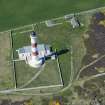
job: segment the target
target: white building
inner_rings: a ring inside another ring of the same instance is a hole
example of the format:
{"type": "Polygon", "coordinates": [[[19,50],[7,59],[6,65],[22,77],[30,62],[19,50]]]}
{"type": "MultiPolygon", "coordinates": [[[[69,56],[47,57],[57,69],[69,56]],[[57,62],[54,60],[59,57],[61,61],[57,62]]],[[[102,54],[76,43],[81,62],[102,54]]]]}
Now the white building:
{"type": "MultiPolygon", "coordinates": [[[[38,47],[37,45],[39,56],[38,54],[39,58],[43,58],[51,55],[52,54],[51,50],[51,46],[49,45],[42,44],[38,44],[38,47]]],[[[17,50],[16,50],[18,53],[19,59],[22,60],[26,60],[26,59],[31,57],[31,52],[32,54],[31,47],[32,46],[25,46],[21,48],[20,48],[17,50]]]]}
{"type": "Polygon", "coordinates": [[[37,44],[37,37],[35,32],[32,32],[30,36],[31,40],[31,46],[25,46],[16,50],[18,53],[19,59],[21,60],[25,60],[27,64],[28,64],[32,67],[36,68],[40,67],[43,63],[43,59],[48,56],[52,56],[53,52],[51,52],[51,46],[50,45],[42,44],[37,44]]]}

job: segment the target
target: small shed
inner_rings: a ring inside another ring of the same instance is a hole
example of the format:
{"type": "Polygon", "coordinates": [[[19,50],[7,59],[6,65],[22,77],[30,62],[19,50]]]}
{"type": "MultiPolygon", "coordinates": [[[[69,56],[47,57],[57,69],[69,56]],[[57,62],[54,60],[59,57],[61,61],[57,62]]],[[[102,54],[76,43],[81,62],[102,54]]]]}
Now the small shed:
{"type": "Polygon", "coordinates": [[[79,27],[80,25],[79,21],[75,18],[77,17],[72,17],[70,21],[73,28],[79,27]]]}

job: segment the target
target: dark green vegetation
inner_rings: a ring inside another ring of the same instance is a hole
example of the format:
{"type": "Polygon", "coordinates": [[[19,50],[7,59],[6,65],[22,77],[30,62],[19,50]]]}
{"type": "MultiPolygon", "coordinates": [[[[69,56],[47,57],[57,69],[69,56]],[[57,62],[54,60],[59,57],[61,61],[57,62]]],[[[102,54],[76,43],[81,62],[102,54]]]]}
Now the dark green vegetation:
{"type": "Polygon", "coordinates": [[[47,1],[41,0],[9,0],[0,0],[0,31],[1,31],[15,27],[20,26],[27,24],[30,24],[35,22],[40,21],[47,19],[49,19],[55,17],[64,16],[62,15],[67,14],[82,11],[90,9],[92,9],[103,6],[105,5],[105,1],[103,0],[57,0],[59,1],[53,0],[45,0],[47,1]]]}

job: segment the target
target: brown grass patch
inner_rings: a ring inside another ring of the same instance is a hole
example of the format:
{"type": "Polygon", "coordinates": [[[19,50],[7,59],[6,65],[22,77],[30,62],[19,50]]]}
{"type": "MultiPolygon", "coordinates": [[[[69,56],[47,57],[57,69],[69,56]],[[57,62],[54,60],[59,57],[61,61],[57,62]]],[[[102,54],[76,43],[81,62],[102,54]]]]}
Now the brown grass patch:
{"type": "Polygon", "coordinates": [[[10,40],[9,33],[2,33],[4,34],[0,34],[0,88],[5,88],[5,87],[9,88],[12,84],[11,80],[12,82],[12,63],[10,61],[10,54],[11,56],[10,51],[11,53],[10,40]]]}

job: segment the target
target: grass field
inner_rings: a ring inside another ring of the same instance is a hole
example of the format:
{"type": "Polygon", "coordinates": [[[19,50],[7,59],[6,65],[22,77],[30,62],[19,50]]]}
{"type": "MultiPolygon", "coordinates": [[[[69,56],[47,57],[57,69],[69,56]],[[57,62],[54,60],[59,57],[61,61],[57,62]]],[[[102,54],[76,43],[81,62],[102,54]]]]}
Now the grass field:
{"type": "MultiPolygon", "coordinates": [[[[23,27],[12,30],[12,36],[13,46],[14,58],[12,59],[18,59],[18,55],[17,54],[16,49],[20,48],[24,46],[30,45],[30,40],[29,33],[30,35],[30,30],[34,29],[35,30],[38,36],[38,42],[41,43],[50,44],[54,50],[56,48],[59,55],[59,61],[61,70],[62,80],[63,78],[64,87],[68,85],[71,82],[69,81],[75,80],[80,68],[81,68],[82,64],[83,57],[85,56],[86,52],[86,48],[85,48],[83,36],[87,30],[88,24],[89,24],[90,14],[87,14],[83,15],[83,14],[77,16],[80,22],[84,24],[84,25],[75,29],[72,28],[71,24],[64,19],[59,19],[57,22],[63,23],[62,24],[52,27],[50,27],[50,28],[45,25],[45,23],[37,23],[37,25],[33,24],[35,25],[30,25],[26,27],[23,27]],[[71,56],[71,52],[73,52],[72,54],[71,56]],[[69,49],[68,51],[66,50],[69,49]],[[32,27],[34,26],[34,28],[32,27]],[[71,48],[72,46],[72,50],[71,48]]],[[[27,85],[25,85],[25,88],[29,88],[34,87],[52,85],[58,85],[61,83],[60,78],[60,77],[56,61],[57,60],[53,61],[48,60],[45,65],[44,69],[38,77],[27,85]]],[[[17,86],[18,88],[22,86],[32,79],[38,71],[38,69],[36,69],[32,68],[27,65],[26,65],[24,61],[15,61],[16,78],[17,82],[17,86]],[[22,75],[26,74],[25,75],[25,76],[22,75]]]]}
{"type": "MultiPolygon", "coordinates": [[[[88,15],[81,18],[82,16],[78,16],[78,17],[82,24],[83,23],[84,23],[84,27],[81,27],[76,29],[72,29],[72,26],[63,19],[58,20],[58,22],[60,22],[63,24],[49,28],[47,27],[46,26],[44,23],[35,25],[34,26],[35,31],[38,33],[38,40],[39,42],[48,44],[52,45],[53,49],[57,49],[58,52],[61,52],[63,50],[70,49],[71,51],[71,46],[72,46],[73,54],[72,56],[71,54],[70,51],[60,55],[59,58],[60,65],[62,74],[63,80],[65,86],[67,85],[70,79],[70,78],[75,79],[77,75],[78,71],[82,65],[81,66],[82,60],[83,58],[86,53],[86,50],[84,44],[83,36],[85,32],[85,30],[88,24],[84,22],[89,19],[88,15]],[[71,70],[71,56],[73,57],[73,70],[71,70]]],[[[16,49],[21,48],[19,47],[30,45],[29,32],[21,33],[26,30],[24,29],[25,28],[13,31],[13,43],[14,55],[14,59],[18,59],[18,55],[17,54],[16,49]],[[18,31],[20,30],[20,32],[18,31]]],[[[28,72],[32,71],[32,73],[26,73],[29,75],[34,75],[34,71],[29,67],[21,62],[16,62],[17,74],[19,78],[19,81],[23,80],[19,75],[21,74],[21,70],[23,71],[23,75],[26,71],[25,71],[27,68],[28,72]]],[[[52,67],[50,64],[51,69],[56,71],[55,67],[56,68],[55,64],[52,64],[52,67]]],[[[39,75],[39,77],[36,82],[36,84],[37,84],[42,81],[39,75]]],[[[44,81],[43,79],[42,86],[43,84],[43,83],[48,83],[48,81],[46,82],[46,78],[44,81]]],[[[46,71],[46,75],[48,71],[49,66],[48,66],[46,71]]],[[[26,80],[25,78],[24,81],[30,80],[29,79],[27,75],[27,77],[28,79],[26,80]]],[[[35,84],[35,80],[32,84],[32,87],[34,82],[35,84]]],[[[42,78],[44,74],[43,72],[42,76],[42,78]]],[[[30,27],[32,27],[29,30],[33,27],[29,26],[30,27]]],[[[21,84],[22,86],[22,83],[21,84]]],[[[31,87],[31,84],[30,85],[31,87]]]]}
{"type": "Polygon", "coordinates": [[[61,84],[60,79],[60,75],[58,71],[57,63],[55,61],[53,62],[54,61],[46,62],[46,63],[45,67],[40,68],[40,70],[43,69],[44,69],[36,79],[32,80],[33,81],[28,84],[29,85],[24,85],[29,81],[34,77],[35,77],[35,75],[39,72],[39,69],[35,69],[31,68],[23,62],[22,61],[20,62],[16,62],[16,67],[17,83],[17,87],[20,88],[18,87],[30,88],[44,86],[57,85],[61,84]],[[26,74],[25,75],[25,76],[22,75],[26,74]]]}
{"type": "MultiPolygon", "coordinates": [[[[80,28],[74,29],[72,29],[72,26],[68,23],[65,22],[61,19],[61,23],[62,21],[63,23],[64,24],[60,25],[50,28],[46,27],[45,24],[38,25],[39,32],[39,36],[42,41],[42,42],[47,43],[49,43],[59,51],[63,49],[70,49],[70,52],[65,53],[59,56],[59,58],[62,74],[65,87],[68,83],[71,77],[72,78],[73,76],[74,80],[76,76],[80,67],[82,66],[81,63],[84,56],[86,52],[84,44],[83,37],[82,39],[84,32],[85,34],[85,28],[86,26],[80,28]],[[72,47],[73,53],[72,58],[73,56],[73,67],[74,67],[72,71],[71,68],[71,53],[70,55],[71,49],[71,45],[72,47]]],[[[84,15],[84,20],[83,18],[79,20],[82,22],[86,21],[84,15]]],[[[60,23],[60,20],[59,21],[60,23]]],[[[85,23],[84,24],[85,26],[85,23]]]]}
{"type": "MultiPolygon", "coordinates": [[[[37,87],[42,86],[57,85],[61,84],[60,76],[59,71],[56,60],[54,61],[52,61],[48,60],[45,65],[44,67],[37,69],[35,69],[28,66],[30,65],[25,64],[25,61],[21,61],[15,62],[16,74],[17,83],[17,87],[22,87],[20,86],[27,88],[37,87]],[[40,70],[43,70],[41,74],[35,79],[31,82],[30,81],[29,85],[24,86],[27,82],[33,78],[40,70]],[[26,74],[25,75],[25,76],[22,75],[26,74]]],[[[28,32],[22,33],[19,33],[19,31],[14,31],[12,36],[13,38],[13,47],[14,55],[14,59],[18,59],[18,55],[17,54],[16,49],[20,48],[24,46],[28,46],[31,45],[30,40],[30,35],[29,37],[30,33],[28,32]]],[[[20,32],[23,31],[25,31],[20,29],[20,32]]]]}
{"type": "Polygon", "coordinates": [[[83,0],[57,0],[59,1],[53,0],[45,0],[47,1],[39,0],[10,0],[12,1],[5,0],[1,0],[0,3],[0,31],[6,30],[14,27],[21,26],[27,24],[29,24],[51,18],[56,17],[62,16],[66,14],[82,11],[90,9],[93,9],[98,7],[105,6],[105,1],[103,0],[87,0],[89,1],[83,0]]]}
{"type": "MultiPolygon", "coordinates": [[[[83,73],[84,77],[83,79],[79,74],[79,80],[75,81],[76,78],[81,68],[85,68],[86,72],[86,66],[88,69],[88,66],[84,64],[84,59],[88,51],[85,42],[86,38],[88,40],[89,37],[87,32],[89,31],[90,27],[90,23],[92,19],[92,17],[95,12],[93,13],[85,13],[81,15],[81,14],[77,16],[81,24],[82,22],[84,26],[74,29],[73,29],[70,23],[67,23],[64,19],[60,19],[56,21],[61,23],[63,24],[52,27],[48,28],[45,24],[46,23],[37,23],[37,25],[34,24],[34,28],[35,30],[38,34],[38,38],[39,42],[43,43],[50,44],[52,45],[53,49],[57,49],[58,52],[62,52],[62,50],[69,49],[69,51],[64,53],[58,53],[59,55],[59,60],[61,71],[61,73],[64,85],[63,89],[64,91],[61,90],[62,86],[52,87],[48,88],[35,88],[38,87],[48,85],[59,85],[60,81],[56,60],[54,61],[48,60],[45,65],[44,69],[38,77],[33,81],[24,87],[28,89],[32,87],[35,89],[23,90],[18,92],[14,92],[14,94],[19,95],[19,98],[22,95],[30,95],[30,96],[27,97],[35,98],[34,100],[36,105],[36,100],[38,103],[37,105],[42,105],[41,102],[42,97],[41,96],[36,98],[36,96],[34,97],[32,95],[43,95],[45,93],[53,93],[56,97],[56,95],[61,96],[61,95],[66,97],[67,98],[69,102],[74,101],[76,96],[76,103],[78,99],[82,102],[81,100],[83,96],[85,102],[86,100],[87,94],[88,92],[91,99],[90,95],[90,91],[91,89],[93,95],[92,99],[94,95],[93,92],[94,92],[96,97],[96,89],[98,93],[97,97],[98,95],[100,98],[99,92],[102,92],[102,96],[103,95],[105,88],[104,90],[105,79],[104,81],[105,76],[104,75],[100,77],[94,78],[92,80],[88,80],[84,81],[89,77],[91,77],[89,73],[90,71],[92,74],[92,70],[96,69],[99,73],[103,73],[105,72],[105,68],[98,68],[90,69],[89,67],[89,72],[87,72],[88,75],[84,74],[83,73]],[[60,94],[54,94],[58,92],[64,92],[60,94]],[[68,97],[65,96],[70,96],[68,97]]],[[[5,33],[0,34],[0,90],[14,88],[13,83],[13,78],[12,80],[13,75],[12,70],[11,54],[10,37],[9,38],[10,33],[5,33]],[[1,48],[4,47],[3,49],[1,48]]],[[[23,27],[12,30],[13,45],[14,59],[18,59],[18,56],[16,52],[16,49],[21,47],[23,46],[30,45],[30,41],[29,36],[30,32],[33,28],[33,24],[29,26],[23,27]]],[[[25,84],[36,74],[37,74],[38,70],[36,69],[31,68],[22,61],[20,62],[15,62],[16,72],[17,82],[17,86],[20,87],[25,84]]],[[[4,97],[10,98],[9,95],[5,95],[4,97]]],[[[104,65],[103,61],[102,60],[102,64],[101,62],[99,63],[104,65]]],[[[87,61],[90,58],[86,58],[87,61]]],[[[11,96],[15,98],[15,95],[11,96]]],[[[89,44],[91,46],[90,41],[89,44]]],[[[2,99],[1,97],[0,95],[0,99],[2,99]]]]}
{"type": "Polygon", "coordinates": [[[0,34],[0,90],[7,89],[9,89],[13,87],[13,80],[12,69],[11,54],[10,38],[9,34],[10,35],[11,34],[7,33],[3,33],[5,34],[0,34]]]}

